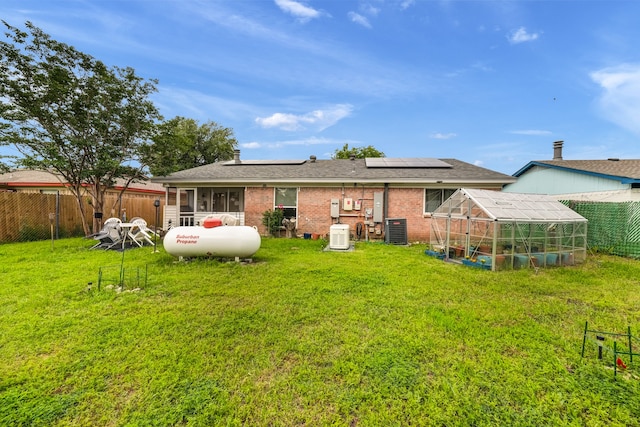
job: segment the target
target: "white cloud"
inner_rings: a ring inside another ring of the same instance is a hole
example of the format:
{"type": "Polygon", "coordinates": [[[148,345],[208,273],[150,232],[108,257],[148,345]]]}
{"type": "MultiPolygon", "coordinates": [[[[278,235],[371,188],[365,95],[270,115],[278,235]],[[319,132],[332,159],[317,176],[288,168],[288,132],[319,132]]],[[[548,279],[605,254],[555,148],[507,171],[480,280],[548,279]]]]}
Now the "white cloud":
{"type": "MultiPolygon", "coordinates": [[[[228,10],[237,2],[206,3],[210,6],[196,9],[195,2],[185,2],[185,7],[189,7],[189,12],[204,20],[215,28],[222,27],[229,35],[234,34],[254,38],[259,45],[269,45],[270,49],[291,49],[290,56],[307,55],[325,65],[310,68],[306,73],[300,73],[298,69],[280,61],[261,59],[260,54],[255,59],[260,62],[260,66],[247,67],[245,55],[227,55],[227,60],[219,61],[215,55],[201,55],[197,58],[189,57],[176,56],[176,52],[162,51],[156,55],[164,60],[171,60],[179,65],[219,71],[248,80],[262,80],[268,75],[271,80],[289,86],[302,85],[306,87],[311,84],[315,89],[322,87],[329,90],[339,90],[371,96],[386,96],[393,94],[425,90],[425,86],[415,84],[428,76],[424,71],[408,67],[399,68],[393,63],[388,62],[382,63],[365,52],[354,50],[342,43],[336,43],[328,39],[301,36],[296,32],[291,33],[285,28],[275,27],[252,17],[238,14],[233,10],[228,10]],[[340,70],[340,77],[335,79],[335,73],[327,72],[326,67],[340,70]]],[[[141,55],[148,55],[149,49],[138,49],[141,55]]],[[[320,11],[322,17],[331,16],[325,11],[320,11]]],[[[129,46],[130,42],[122,45],[129,46]]]]}
{"type": "Polygon", "coordinates": [[[304,22],[308,21],[308,20],[320,17],[322,14],[321,12],[306,5],[300,2],[295,1],[291,0],[274,0],[276,5],[283,11],[292,15],[304,22]]]}
{"type": "Polygon", "coordinates": [[[477,61],[471,65],[471,68],[485,72],[489,72],[493,71],[493,68],[485,63],[480,61],[477,61]]]}
{"type": "Polygon", "coordinates": [[[250,149],[257,149],[262,148],[262,144],[258,142],[250,142],[248,143],[242,143],[239,145],[243,148],[250,149]]]}
{"type": "Polygon", "coordinates": [[[598,107],[601,113],[604,117],[620,126],[637,134],[640,134],[640,93],[640,64],[623,64],[618,66],[605,68],[589,74],[593,81],[600,85],[603,90],[597,102],[598,107]]]}
{"type": "Polygon", "coordinates": [[[532,41],[538,39],[540,33],[528,33],[525,27],[521,27],[512,31],[507,37],[507,38],[511,44],[515,44],[532,41]]]}
{"type": "Polygon", "coordinates": [[[517,130],[511,131],[508,133],[520,135],[539,136],[547,136],[552,134],[552,132],[545,130],[536,130],[530,129],[532,130],[517,130]]]}
{"type": "Polygon", "coordinates": [[[370,4],[361,4],[359,8],[364,13],[371,16],[376,16],[380,13],[380,9],[370,4]]]}
{"type": "Polygon", "coordinates": [[[402,0],[400,4],[400,8],[403,10],[405,10],[412,6],[414,3],[415,5],[415,0],[402,0]]]}
{"type": "MultiPolygon", "coordinates": [[[[310,137],[307,138],[267,142],[259,142],[255,141],[247,143],[240,144],[241,147],[245,149],[266,149],[271,150],[294,146],[309,146],[324,145],[343,146],[345,143],[353,146],[359,144],[359,141],[345,140],[338,140],[326,138],[310,137]]],[[[327,153],[327,157],[330,157],[331,153],[327,153]]]]}
{"type": "Polygon", "coordinates": [[[259,117],[255,119],[256,123],[265,128],[269,128],[276,127],[284,130],[293,131],[298,130],[304,128],[298,123],[302,120],[300,116],[293,115],[293,114],[280,113],[276,113],[268,117],[261,118],[259,117]]]}
{"type": "Polygon", "coordinates": [[[179,88],[167,86],[161,86],[158,92],[151,97],[165,118],[170,118],[174,116],[184,116],[192,118],[199,121],[204,121],[211,120],[211,117],[222,118],[226,120],[237,120],[246,117],[250,117],[256,114],[256,110],[253,105],[221,97],[212,96],[200,91],[179,88]]]}
{"type": "Polygon", "coordinates": [[[351,10],[348,14],[349,19],[353,22],[363,26],[364,27],[368,28],[372,28],[372,27],[368,19],[364,16],[352,11],[351,10]]]}
{"type": "Polygon", "coordinates": [[[311,137],[309,138],[294,140],[289,140],[283,141],[267,144],[272,148],[295,145],[299,146],[320,145],[335,144],[335,140],[324,138],[311,137]]]}
{"type": "Polygon", "coordinates": [[[432,139],[447,140],[455,137],[458,135],[455,133],[441,133],[437,132],[432,134],[428,136],[432,139]]]}
{"type": "Polygon", "coordinates": [[[317,110],[304,114],[300,115],[285,113],[276,113],[268,117],[259,117],[255,119],[256,123],[265,128],[277,128],[287,131],[294,131],[305,130],[310,127],[318,132],[332,126],[344,118],[349,116],[353,110],[353,106],[349,104],[337,104],[331,108],[323,110],[317,110]]]}

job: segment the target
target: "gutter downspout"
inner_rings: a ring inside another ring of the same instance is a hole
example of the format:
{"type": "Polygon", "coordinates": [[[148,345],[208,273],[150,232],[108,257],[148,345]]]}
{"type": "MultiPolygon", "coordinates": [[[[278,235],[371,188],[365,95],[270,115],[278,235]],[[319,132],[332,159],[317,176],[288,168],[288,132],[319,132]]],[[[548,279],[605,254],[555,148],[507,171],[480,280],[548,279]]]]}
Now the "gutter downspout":
{"type": "Polygon", "coordinates": [[[388,218],[388,198],[389,184],[385,182],[384,186],[383,201],[383,221],[388,218]]]}

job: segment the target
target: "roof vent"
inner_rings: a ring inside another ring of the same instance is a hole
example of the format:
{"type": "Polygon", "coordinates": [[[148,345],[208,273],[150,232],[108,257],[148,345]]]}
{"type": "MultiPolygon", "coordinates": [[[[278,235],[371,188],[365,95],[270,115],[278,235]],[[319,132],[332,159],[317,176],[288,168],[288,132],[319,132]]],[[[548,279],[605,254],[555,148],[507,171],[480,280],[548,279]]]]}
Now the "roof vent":
{"type": "Polygon", "coordinates": [[[349,157],[350,160],[354,161],[356,157],[354,154],[350,154],[349,157]]]}
{"type": "Polygon", "coordinates": [[[310,161],[311,163],[315,163],[316,161],[316,157],[315,155],[311,155],[310,157],[310,161]]]}
{"type": "Polygon", "coordinates": [[[609,158],[606,160],[611,161],[618,161],[621,159],[617,158],[609,158]]]}
{"type": "Polygon", "coordinates": [[[555,141],[553,144],[554,153],[553,156],[553,160],[563,160],[562,153],[563,145],[563,141],[555,141]]]}

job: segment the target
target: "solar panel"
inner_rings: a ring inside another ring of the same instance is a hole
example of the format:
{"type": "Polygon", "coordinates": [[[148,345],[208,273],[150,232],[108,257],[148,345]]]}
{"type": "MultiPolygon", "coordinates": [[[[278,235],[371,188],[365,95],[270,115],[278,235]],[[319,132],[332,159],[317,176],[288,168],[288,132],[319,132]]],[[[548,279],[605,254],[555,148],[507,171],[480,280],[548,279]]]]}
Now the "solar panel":
{"type": "Polygon", "coordinates": [[[224,166],[245,165],[297,165],[304,164],[307,160],[242,160],[239,164],[232,160],[225,163],[224,162],[224,166]]]}
{"type": "Polygon", "coordinates": [[[451,165],[441,160],[433,158],[366,158],[365,161],[366,166],[370,168],[451,168],[451,165]]]}

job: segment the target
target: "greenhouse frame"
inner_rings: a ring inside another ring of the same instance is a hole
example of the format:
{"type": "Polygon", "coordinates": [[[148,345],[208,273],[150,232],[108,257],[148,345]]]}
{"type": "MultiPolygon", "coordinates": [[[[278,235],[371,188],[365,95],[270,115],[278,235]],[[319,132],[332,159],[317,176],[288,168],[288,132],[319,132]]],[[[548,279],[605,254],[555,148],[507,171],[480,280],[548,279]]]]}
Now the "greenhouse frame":
{"type": "Polygon", "coordinates": [[[539,268],[572,265],[583,262],[586,258],[587,238],[587,220],[567,206],[547,195],[511,193],[487,190],[461,188],[449,197],[431,216],[430,247],[425,253],[445,260],[494,271],[508,269],[539,268]]]}

